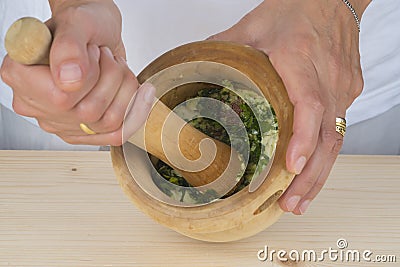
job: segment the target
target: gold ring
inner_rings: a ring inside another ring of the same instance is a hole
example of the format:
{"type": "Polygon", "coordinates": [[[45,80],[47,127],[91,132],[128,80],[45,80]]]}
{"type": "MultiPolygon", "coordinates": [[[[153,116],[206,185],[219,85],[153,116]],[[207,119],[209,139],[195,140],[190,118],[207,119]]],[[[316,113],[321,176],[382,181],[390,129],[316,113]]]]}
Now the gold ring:
{"type": "Polygon", "coordinates": [[[346,121],[345,119],[340,117],[336,117],[336,132],[337,132],[343,136],[343,138],[346,132],[346,121]]]}
{"type": "Polygon", "coordinates": [[[91,129],[85,124],[84,123],[80,123],[80,127],[82,131],[89,135],[94,135],[97,133],[95,132],[91,129]]]}

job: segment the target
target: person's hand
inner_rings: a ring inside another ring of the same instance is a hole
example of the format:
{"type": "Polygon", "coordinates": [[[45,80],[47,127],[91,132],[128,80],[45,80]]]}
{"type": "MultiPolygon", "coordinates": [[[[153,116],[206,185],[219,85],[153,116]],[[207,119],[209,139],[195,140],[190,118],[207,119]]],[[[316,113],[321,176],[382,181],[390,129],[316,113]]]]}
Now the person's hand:
{"type": "MultiPolygon", "coordinates": [[[[8,56],[4,59],[1,70],[2,79],[13,89],[13,108],[17,114],[36,118],[41,128],[48,132],[56,134],[65,141],[72,144],[107,145],[120,145],[122,141],[122,125],[125,113],[131,99],[137,91],[135,104],[131,107],[135,114],[147,114],[150,107],[154,89],[148,86],[139,87],[138,81],[125,62],[125,51],[121,36],[121,16],[119,10],[112,1],[86,1],[51,1],[52,17],[46,23],[51,30],[54,38],[50,53],[50,66],[25,66],[12,61],[8,56]],[[80,127],[82,122],[98,134],[89,135],[82,131],[80,127]]],[[[138,125],[144,122],[146,115],[137,119],[138,125]]]]}
{"type": "MultiPolygon", "coordinates": [[[[297,214],[303,214],[321,189],[327,178],[342,146],[343,137],[335,131],[335,117],[345,118],[346,110],[361,92],[363,87],[363,82],[360,64],[358,28],[350,11],[341,0],[331,1],[299,0],[266,0],[231,28],[210,38],[212,40],[221,40],[237,42],[252,46],[266,53],[285,84],[290,100],[294,106],[294,117],[293,134],[287,151],[286,162],[288,170],[297,175],[283,196],[279,200],[282,209],[297,214]]],[[[352,4],[360,17],[370,1],[366,0],[354,0],[352,4]]]]}

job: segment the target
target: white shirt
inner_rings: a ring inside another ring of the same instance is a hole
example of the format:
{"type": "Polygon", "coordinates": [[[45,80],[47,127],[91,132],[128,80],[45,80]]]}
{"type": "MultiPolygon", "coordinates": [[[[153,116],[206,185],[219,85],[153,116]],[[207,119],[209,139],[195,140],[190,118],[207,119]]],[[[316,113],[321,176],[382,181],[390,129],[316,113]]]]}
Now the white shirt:
{"type": "MultiPolygon", "coordinates": [[[[162,53],[187,42],[202,40],[231,26],[247,13],[263,1],[261,0],[147,0],[115,0],[123,15],[123,36],[126,47],[129,65],[136,74],[162,53]]],[[[363,92],[347,112],[348,125],[360,122],[381,114],[396,105],[400,104],[400,34],[396,34],[400,26],[400,0],[378,0],[371,3],[363,15],[361,25],[360,45],[361,59],[365,85],[363,92]]],[[[3,41],[6,31],[11,23],[20,17],[30,15],[46,21],[50,16],[47,0],[1,0],[0,5],[0,21],[0,35],[3,41]]],[[[0,82],[0,103],[11,110],[12,92],[4,83],[0,82]]],[[[0,47],[0,58],[4,57],[5,53],[2,41],[0,47]]],[[[37,122],[31,119],[32,124],[37,122]]]]}
{"type": "Polygon", "coordinates": [[[395,106],[400,104],[400,4],[400,0],[373,0],[364,13],[361,22],[360,46],[361,62],[364,80],[364,89],[362,93],[348,110],[347,119],[349,125],[363,121],[381,114],[395,106]]]}

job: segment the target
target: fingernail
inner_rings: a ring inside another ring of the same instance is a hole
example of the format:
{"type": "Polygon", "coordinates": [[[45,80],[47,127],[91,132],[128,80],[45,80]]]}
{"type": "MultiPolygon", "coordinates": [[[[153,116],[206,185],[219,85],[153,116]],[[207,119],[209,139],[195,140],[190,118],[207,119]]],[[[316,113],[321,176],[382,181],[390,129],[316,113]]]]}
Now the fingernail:
{"type": "Polygon", "coordinates": [[[307,160],[306,157],[303,156],[299,158],[295,164],[295,170],[294,170],[297,175],[301,173],[305,165],[307,160]]]}
{"type": "Polygon", "coordinates": [[[67,64],[63,64],[60,68],[59,78],[62,83],[74,83],[80,81],[82,78],[82,73],[81,69],[79,65],[75,63],[65,63],[67,64]]]}
{"type": "Polygon", "coordinates": [[[299,210],[301,214],[304,214],[307,210],[311,202],[310,200],[307,200],[303,202],[300,206],[299,210]]]}
{"type": "Polygon", "coordinates": [[[289,212],[291,212],[296,208],[298,204],[301,199],[301,197],[297,195],[295,196],[293,196],[288,199],[286,203],[286,207],[289,212]]]}
{"type": "Polygon", "coordinates": [[[154,86],[150,85],[147,85],[146,88],[142,88],[145,89],[144,99],[146,103],[151,104],[154,102],[155,90],[154,86]]]}

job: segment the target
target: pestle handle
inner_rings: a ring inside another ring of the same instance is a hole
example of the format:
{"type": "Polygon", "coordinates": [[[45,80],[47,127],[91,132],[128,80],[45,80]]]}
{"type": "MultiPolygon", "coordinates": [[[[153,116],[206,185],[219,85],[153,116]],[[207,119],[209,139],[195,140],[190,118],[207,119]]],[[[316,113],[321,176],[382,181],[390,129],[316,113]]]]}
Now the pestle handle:
{"type": "Polygon", "coordinates": [[[10,26],[5,37],[5,47],[11,59],[24,65],[49,64],[49,59],[50,49],[52,42],[52,34],[46,25],[36,18],[26,17],[18,20],[10,26]]]}
{"type": "MultiPolygon", "coordinates": [[[[173,151],[172,155],[182,155],[188,160],[194,161],[198,160],[201,155],[199,148],[202,141],[211,138],[191,126],[174,113],[165,105],[161,101],[157,101],[150,114],[145,126],[131,137],[128,142],[130,142],[172,166],[170,160],[175,158],[166,156],[165,150],[173,151]],[[176,131],[162,130],[165,121],[168,116],[171,123],[177,127],[184,126],[179,134],[179,147],[177,146],[176,135],[176,131]]],[[[6,49],[11,59],[25,65],[44,64],[49,64],[49,54],[52,41],[52,34],[46,25],[37,19],[28,17],[17,20],[9,29],[6,35],[5,42],[6,49]]],[[[209,166],[199,171],[183,171],[186,169],[184,163],[182,168],[178,168],[187,181],[194,186],[200,186],[208,184],[212,182],[224,172],[231,158],[231,148],[225,144],[213,139],[215,145],[209,146],[203,146],[206,155],[200,158],[206,158],[211,148],[214,152],[215,158],[209,162],[209,166]]],[[[238,182],[235,174],[240,169],[241,163],[235,151],[233,151],[233,168],[224,174],[228,176],[232,183],[238,182]]]]}

